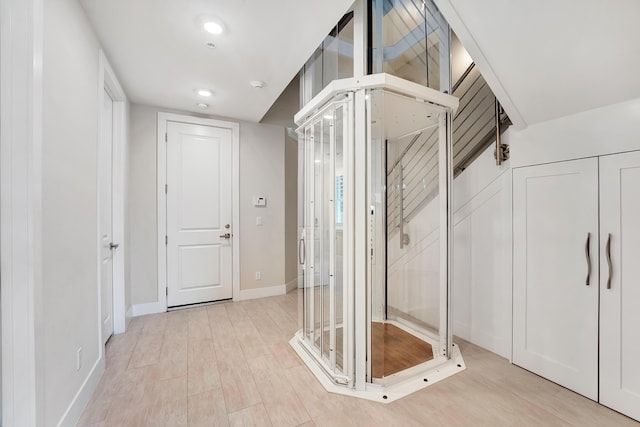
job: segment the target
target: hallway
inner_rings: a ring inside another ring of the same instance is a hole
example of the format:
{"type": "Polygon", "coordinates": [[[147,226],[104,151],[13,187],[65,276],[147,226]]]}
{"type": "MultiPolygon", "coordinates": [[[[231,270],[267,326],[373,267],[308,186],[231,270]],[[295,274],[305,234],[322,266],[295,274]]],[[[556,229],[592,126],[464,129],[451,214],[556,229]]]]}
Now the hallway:
{"type": "Polygon", "coordinates": [[[432,424],[454,426],[631,426],[639,424],[617,413],[515,366],[494,354],[459,340],[468,369],[448,379],[388,405],[327,393],[289,347],[288,342],[297,328],[298,297],[296,291],[283,296],[235,303],[231,302],[155,315],[134,318],[125,334],[113,336],[107,344],[107,369],[80,421],[79,426],[252,426],[339,426],[343,425],[382,426],[423,426],[432,424]]]}

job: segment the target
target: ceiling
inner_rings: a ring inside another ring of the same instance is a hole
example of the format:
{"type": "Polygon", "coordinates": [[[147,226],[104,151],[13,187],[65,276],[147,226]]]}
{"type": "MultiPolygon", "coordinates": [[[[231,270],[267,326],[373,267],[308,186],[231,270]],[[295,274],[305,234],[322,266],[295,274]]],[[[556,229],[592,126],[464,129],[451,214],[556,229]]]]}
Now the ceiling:
{"type": "Polygon", "coordinates": [[[640,67],[640,25],[636,22],[640,16],[640,0],[548,0],[526,1],[490,0],[434,0],[456,33],[512,119],[520,127],[631,99],[640,97],[640,79],[637,74],[640,67]]]}
{"type": "Polygon", "coordinates": [[[351,5],[353,0],[266,0],[80,0],[93,25],[107,56],[131,102],[251,121],[259,121],[318,46],[351,5]],[[200,22],[202,16],[212,16],[223,24],[225,31],[219,35],[212,35],[204,31],[200,22]],[[195,92],[201,88],[213,90],[213,97],[202,98],[195,92]],[[255,80],[266,82],[263,89],[253,88],[249,82],[255,80]],[[202,102],[210,105],[205,111],[195,105],[202,102]],[[206,43],[215,43],[215,48],[209,49],[206,43]]]}

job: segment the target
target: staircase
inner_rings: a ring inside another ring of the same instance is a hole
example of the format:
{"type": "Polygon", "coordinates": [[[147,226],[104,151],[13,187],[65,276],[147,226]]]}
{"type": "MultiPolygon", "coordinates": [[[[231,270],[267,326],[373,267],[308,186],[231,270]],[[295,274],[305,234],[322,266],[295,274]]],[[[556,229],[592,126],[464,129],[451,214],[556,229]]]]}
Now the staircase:
{"type": "MultiPolygon", "coordinates": [[[[458,175],[470,164],[490,145],[497,142],[496,146],[500,146],[498,155],[494,155],[500,163],[508,157],[508,148],[500,143],[500,135],[512,124],[473,62],[471,64],[452,88],[452,93],[459,98],[460,104],[453,121],[454,176],[458,175]]],[[[438,135],[437,128],[430,128],[413,135],[400,155],[394,159],[387,159],[387,233],[389,238],[399,231],[425,206],[438,195],[439,185],[437,164],[438,146],[438,135]]]]}
{"type": "MultiPolygon", "coordinates": [[[[501,134],[511,125],[511,121],[499,104],[490,88],[473,62],[471,64],[452,88],[452,94],[459,98],[460,104],[453,121],[454,167],[454,175],[458,175],[481,153],[491,144],[499,138],[496,128],[496,121],[501,134]]],[[[504,154],[501,155],[504,161],[504,154]]]]}

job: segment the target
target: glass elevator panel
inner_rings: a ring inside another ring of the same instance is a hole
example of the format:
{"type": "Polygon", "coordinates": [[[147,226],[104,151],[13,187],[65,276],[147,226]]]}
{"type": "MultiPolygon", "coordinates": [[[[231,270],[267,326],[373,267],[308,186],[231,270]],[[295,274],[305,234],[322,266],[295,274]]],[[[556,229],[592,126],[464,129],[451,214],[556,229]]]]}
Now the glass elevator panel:
{"type": "Polygon", "coordinates": [[[343,228],[345,215],[344,190],[344,141],[347,126],[350,120],[349,97],[341,96],[320,112],[306,125],[299,129],[300,140],[304,141],[305,157],[305,222],[303,242],[303,250],[306,254],[304,270],[305,274],[304,286],[303,327],[306,343],[331,372],[341,376],[348,356],[345,350],[346,334],[343,333],[346,321],[344,285],[345,281],[343,228]]]}
{"type": "Polygon", "coordinates": [[[445,224],[446,211],[442,210],[439,201],[439,192],[446,184],[446,177],[440,173],[441,159],[440,150],[446,137],[440,126],[445,123],[445,113],[424,102],[388,91],[372,90],[369,97],[368,120],[371,124],[369,161],[371,218],[370,239],[372,246],[371,273],[371,376],[375,379],[384,378],[433,360],[440,350],[441,341],[446,344],[446,320],[440,318],[443,286],[440,261],[444,247],[440,243],[440,232],[445,224]]]}
{"type": "Polygon", "coordinates": [[[458,352],[454,363],[450,331],[449,294],[452,244],[451,201],[451,118],[458,101],[450,96],[386,74],[334,81],[312,106],[302,111],[298,132],[304,147],[304,230],[301,242],[304,279],[302,316],[304,325],[291,344],[319,378],[381,401],[390,398],[386,391],[396,387],[403,393],[425,386],[424,378],[434,375],[433,382],[460,370],[463,362],[458,352]],[[418,385],[406,386],[407,381],[416,381],[418,385]]]}
{"type": "Polygon", "coordinates": [[[349,11],[343,17],[322,42],[303,66],[300,77],[300,94],[301,106],[306,104],[333,80],[353,77],[354,33],[353,11],[349,11]]]}
{"type": "Polygon", "coordinates": [[[450,92],[450,28],[432,0],[373,0],[371,13],[372,43],[372,69],[374,73],[384,72],[444,92],[450,92]]]}

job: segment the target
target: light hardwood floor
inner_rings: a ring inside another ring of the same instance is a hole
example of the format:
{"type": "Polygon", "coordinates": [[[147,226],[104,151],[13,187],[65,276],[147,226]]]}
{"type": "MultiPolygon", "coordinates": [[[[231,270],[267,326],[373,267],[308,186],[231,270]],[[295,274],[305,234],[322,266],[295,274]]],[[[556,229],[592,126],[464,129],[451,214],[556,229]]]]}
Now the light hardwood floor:
{"type": "Polygon", "coordinates": [[[433,359],[433,350],[430,344],[394,325],[389,323],[372,322],[371,338],[372,346],[372,364],[371,362],[372,376],[375,379],[391,375],[433,359]]]}
{"type": "Polygon", "coordinates": [[[228,303],[135,318],[125,334],[113,336],[107,344],[106,371],[79,422],[80,426],[328,426],[581,426],[639,426],[634,421],[550,382],[510,364],[505,359],[458,339],[468,369],[450,378],[393,403],[383,404],[327,393],[289,347],[288,342],[297,328],[298,296],[293,292],[285,296],[235,303],[228,303]]]}

